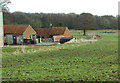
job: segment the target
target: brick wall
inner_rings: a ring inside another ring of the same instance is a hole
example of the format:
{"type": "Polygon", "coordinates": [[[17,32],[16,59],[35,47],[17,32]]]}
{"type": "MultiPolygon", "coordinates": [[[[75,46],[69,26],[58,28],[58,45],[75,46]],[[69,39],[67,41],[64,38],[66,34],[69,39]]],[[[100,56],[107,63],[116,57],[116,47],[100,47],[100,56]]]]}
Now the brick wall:
{"type": "Polygon", "coordinates": [[[32,36],[34,33],[35,37],[36,40],[36,31],[30,26],[28,26],[28,27],[24,33],[23,34],[23,39],[29,39],[30,34],[31,35],[31,39],[33,39],[32,36]]]}

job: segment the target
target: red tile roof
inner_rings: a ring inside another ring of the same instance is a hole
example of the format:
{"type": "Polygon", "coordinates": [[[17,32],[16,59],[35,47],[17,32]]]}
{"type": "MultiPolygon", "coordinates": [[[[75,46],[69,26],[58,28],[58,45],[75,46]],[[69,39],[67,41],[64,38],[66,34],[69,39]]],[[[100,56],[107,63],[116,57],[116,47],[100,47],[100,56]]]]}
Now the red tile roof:
{"type": "Polygon", "coordinates": [[[25,30],[26,30],[29,25],[4,25],[4,34],[23,34],[25,30]]]}
{"type": "Polygon", "coordinates": [[[63,35],[67,27],[53,27],[50,29],[46,29],[48,28],[44,29],[44,28],[38,29],[34,29],[37,33],[37,35],[42,36],[57,35],[63,35]]]}
{"type": "Polygon", "coordinates": [[[50,33],[48,34],[53,35],[63,35],[67,27],[52,27],[50,33]]]}
{"type": "Polygon", "coordinates": [[[33,29],[36,31],[37,35],[42,36],[49,36],[50,29],[44,29],[41,28],[37,29],[33,29]]]}

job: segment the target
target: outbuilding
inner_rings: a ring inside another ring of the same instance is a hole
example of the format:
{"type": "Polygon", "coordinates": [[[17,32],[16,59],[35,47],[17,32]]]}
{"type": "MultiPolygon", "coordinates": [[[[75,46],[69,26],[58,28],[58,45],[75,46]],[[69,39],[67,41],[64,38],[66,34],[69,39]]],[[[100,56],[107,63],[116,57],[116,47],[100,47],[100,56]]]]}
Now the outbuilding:
{"type": "Polygon", "coordinates": [[[66,38],[70,37],[70,32],[68,28],[69,27],[52,27],[50,33],[49,32],[50,36],[51,37],[52,37],[54,41],[60,41],[61,38],[65,37],[66,38]]]}
{"type": "Polygon", "coordinates": [[[35,35],[37,35],[37,39],[38,43],[41,43],[41,39],[44,40],[44,39],[48,39],[49,37],[49,35],[50,29],[46,28],[42,29],[44,28],[39,28],[37,29],[33,29],[35,30],[37,34],[35,35]]]}
{"type": "Polygon", "coordinates": [[[54,27],[50,28],[46,28],[34,29],[37,33],[37,35],[38,43],[42,42],[40,41],[42,38],[42,41],[48,41],[46,42],[55,41],[61,41],[59,40],[63,37],[70,37],[70,32],[68,28],[66,27],[54,27]]]}
{"type": "Polygon", "coordinates": [[[20,44],[24,43],[25,38],[26,39],[30,39],[34,41],[36,40],[36,31],[29,25],[4,25],[4,43],[7,44],[20,44]]]}

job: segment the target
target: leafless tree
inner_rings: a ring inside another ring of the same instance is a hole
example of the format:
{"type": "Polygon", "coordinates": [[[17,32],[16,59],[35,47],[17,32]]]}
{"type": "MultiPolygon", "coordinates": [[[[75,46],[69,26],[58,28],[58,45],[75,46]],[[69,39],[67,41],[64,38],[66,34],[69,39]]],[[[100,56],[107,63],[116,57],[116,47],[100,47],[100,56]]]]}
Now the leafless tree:
{"type": "Polygon", "coordinates": [[[0,9],[4,10],[8,10],[7,4],[10,4],[12,2],[9,0],[0,0],[0,9]]]}

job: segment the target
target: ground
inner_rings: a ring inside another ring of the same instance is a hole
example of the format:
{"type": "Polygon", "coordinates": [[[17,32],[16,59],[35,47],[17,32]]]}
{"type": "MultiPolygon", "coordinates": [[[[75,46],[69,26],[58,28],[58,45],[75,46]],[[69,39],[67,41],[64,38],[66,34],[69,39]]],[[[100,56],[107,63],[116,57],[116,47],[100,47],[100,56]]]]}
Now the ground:
{"type": "MultiPolygon", "coordinates": [[[[3,81],[66,81],[113,81],[117,81],[119,80],[118,73],[118,32],[115,30],[111,30],[116,33],[107,34],[99,33],[105,31],[103,30],[91,30],[86,32],[89,34],[96,34],[101,36],[101,40],[100,38],[99,41],[93,42],[77,42],[69,43],[53,46],[42,46],[18,47],[3,47],[2,52],[2,78],[3,81]]],[[[82,38],[86,38],[87,37],[83,36],[81,31],[71,30],[71,35],[72,35],[78,39],[82,38]]]]}

